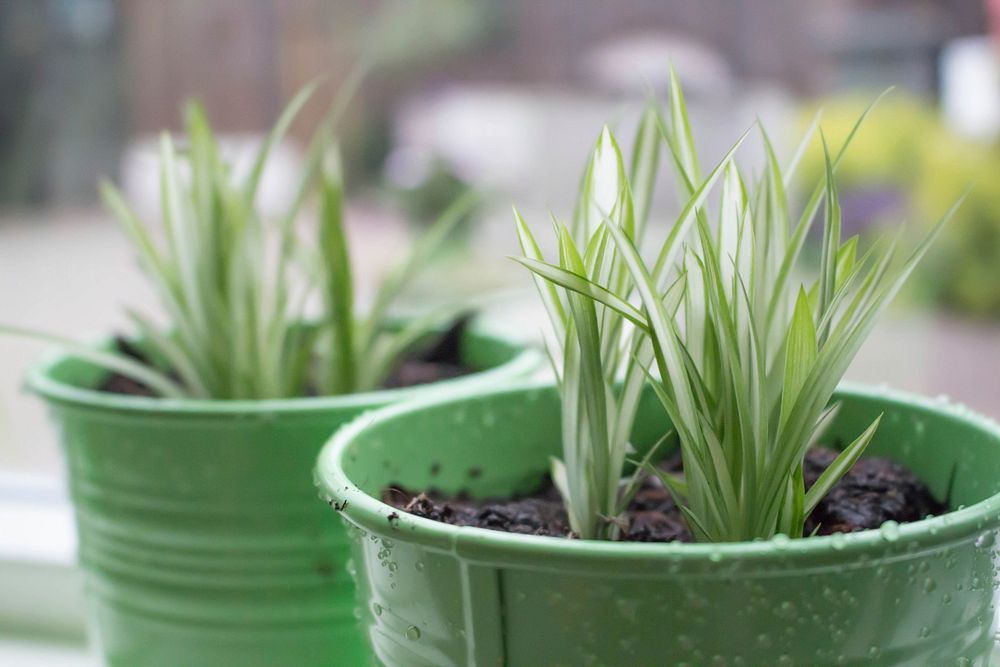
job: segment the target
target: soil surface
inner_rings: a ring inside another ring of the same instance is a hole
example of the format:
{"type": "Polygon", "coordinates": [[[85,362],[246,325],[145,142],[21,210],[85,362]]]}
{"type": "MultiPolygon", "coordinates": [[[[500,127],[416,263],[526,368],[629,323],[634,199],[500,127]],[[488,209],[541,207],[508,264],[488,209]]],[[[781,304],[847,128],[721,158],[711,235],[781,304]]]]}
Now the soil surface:
{"type": "MultiPolygon", "coordinates": [[[[906,468],[886,458],[862,458],[817,506],[806,524],[805,535],[850,532],[876,528],[889,519],[904,523],[943,513],[947,507],[934,499],[925,485],[906,468]]],[[[420,493],[392,486],[383,491],[383,502],[414,515],[458,526],[472,526],[516,533],[574,538],[561,499],[550,479],[546,478],[542,487],[536,493],[509,499],[474,499],[463,493],[450,497],[432,490],[420,493]]],[[[637,542],[689,542],[693,539],[672,496],[658,479],[647,475],[626,514],[628,524],[622,539],[637,542]]],[[[810,487],[838,454],[834,449],[815,447],[807,453],[804,469],[806,485],[810,487]]],[[[679,470],[679,459],[675,457],[660,464],[666,469],[679,470]]]]}
{"type": "MultiPolygon", "coordinates": [[[[457,319],[454,324],[437,339],[410,359],[404,360],[389,376],[383,384],[384,388],[402,388],[450,379],[473,373],[479,370],[463,363],[461,357],[461,339],[468,323],[468,317],[457,319]]],[[[110,373],[97,388],[101,391],[138,396],[156,397],[156,393],[145,385],[119,373],[110,373]]],[[[145,364],[151,363],[147,356],[123,337],[115,337],[115,344],[118,351],[145,364]]],[[[180,381],[176,375],[171,374],[172,379],[180,381]]]]}
{"type": "MultiPolygon", "coordinates": [[[[144,384],[120,373],[110,373],[98,387],[99,391],[137,396],[156,397],[156,392],[144,384]]],[[[151,363],[148,357],[140,350],[134,346],[124,337],[116,336],[114,341],[117,351],[128,357],[147,365],[151,363]]]]}
{"type": "Polygon", "coordinates": [[[461,356],[461,341],[468,322],[468,317],[459,318],[437,341],[414,358],[403,361],[389,376],[383,384],[385,388],[399,388],[420,385],[458,377],[472,373],[476,370],[463,364],[461,356]]]}

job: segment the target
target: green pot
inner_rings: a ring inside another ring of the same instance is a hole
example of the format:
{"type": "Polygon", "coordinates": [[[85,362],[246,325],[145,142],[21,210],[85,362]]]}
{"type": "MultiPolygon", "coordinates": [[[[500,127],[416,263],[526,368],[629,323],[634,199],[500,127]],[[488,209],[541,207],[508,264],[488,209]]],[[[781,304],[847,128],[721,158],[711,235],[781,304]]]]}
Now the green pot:
{"type": "Polygon", "coordinates": [[[260,401],[195,401],[124,396],[92,390],[104,372],[90,364],[62,355],[31,370],[28,386],[46,399],[61,433],[78,527],[80,556],[97,643],[108,664],[132,667],[267,666],[351,666],[365,664],[368,652],[356,623],[353,585],[345,569],[349,551],[345,532],[329,520],[310,481],[321,444],[341,425],[368,409],[430,393],[460,392],[532,372],[540,363],[540,354],[498,338],[468,332],[462,344],[464,361],[486,371],[433,385],[344,396],[260,401]]]}
{"type": "MultiPolygon", "coordinates": [[[[358,420],[341,430],[322,451],[316,473],[321,492],[349,523],[363,625],[380,663],[399,667],[610,665],[987,665],[993,641],[1000,508],[1000,426],[958,407],[881,390],[853,388],[838,392],[842,407],[830,434],[849,441],[883,411],[885,416],[869,453],[888,456],[911,467],[939,499],[949,494],[953,511],[941,517],[847,535],[712,545],[615,543],[520,535],[444,524],[398,512],[378,500],[381,489],[390,484],[455,492],[464,489],[478,496],[508,496],[535,487],[560,446],[558,397],[552,387],[535,383],[473,395],[396,406],[358,420]]],[[[660,406],[647,394],[640,410],[634,442],[648,447],[667,426],[660,406]]]]}

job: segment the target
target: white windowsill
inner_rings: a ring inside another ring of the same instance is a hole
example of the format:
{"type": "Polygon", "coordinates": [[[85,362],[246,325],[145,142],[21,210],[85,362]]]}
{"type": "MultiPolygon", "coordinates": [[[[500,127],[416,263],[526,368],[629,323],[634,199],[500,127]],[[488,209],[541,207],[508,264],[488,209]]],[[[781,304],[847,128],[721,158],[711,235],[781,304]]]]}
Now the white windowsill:
{"type": "Polygon", "coordinates": [[[73,521],[72,510],[60,480],[52,476],[0,473],[0,560],[30,560],[54,565],[73,566],[76,548],[76,537],[73,521]]]}
{"type": "Polygon", "coordinates": [[[91,667],[99,663],[86,647],[84,607],[79,573],[75,565],[76,539],[71,508],[58,478],[2,473],[0,477],[0,611],[0,665],[62,667],[91,667]]]}

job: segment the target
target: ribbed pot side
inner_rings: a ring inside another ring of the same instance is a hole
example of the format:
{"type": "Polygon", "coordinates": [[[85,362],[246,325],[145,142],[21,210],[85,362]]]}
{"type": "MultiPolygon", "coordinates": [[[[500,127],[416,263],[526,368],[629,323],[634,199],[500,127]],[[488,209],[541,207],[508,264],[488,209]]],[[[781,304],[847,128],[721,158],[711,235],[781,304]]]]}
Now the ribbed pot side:
{"type": "Polygon", "coordinates": [[[91,390],[101,374],[93,365],[59,356],[33,369],[28,384],[47,401],[61,435],[79,535],[79,549],[94,634],[108,665],[135,667],[364,665],[369,655],[354,614],[354,586],[346,570],[349,547],[347,536],[318,502],[311,475],[321,444],[341,425],[366,410],[427,393],[463,392],[479,384],[492,384],[530,372],[538,365],[538,355],[499,338],[468,334],[462,347],[467,363],[492,370],[424,387],[339,397],[260,401],[178,401],[108,394],[91,390]]]}
{"type": "MultiPolygon", "coordinates": [[[[847,535],[720,545],[609,543],[520,535],[451,526],[401,513],[377,500],[382,488],[390,484],[499,497],[531,489],[559,449],[558,397],[552,387],[529,383],[518,387],[389,408],[345,427],[323,450],[316,473],[321,492],[349,524],[363,625],[380,663],[394,667],[585,665],[988,665],[994,642],[994,601],[997,589],[997,532],[1000,522],[1000,431],[996,424],[959,407],[876,389],[846,388],[837,393],[842,406],[827,441],[850,441],[882,411],[885,415],[869,454],[888,456],[912,468],[954,510],[941,517],[847,535]]],[[[654,398],[646,395],[633,442],[647,448],[667,426],[654,398]]]]}

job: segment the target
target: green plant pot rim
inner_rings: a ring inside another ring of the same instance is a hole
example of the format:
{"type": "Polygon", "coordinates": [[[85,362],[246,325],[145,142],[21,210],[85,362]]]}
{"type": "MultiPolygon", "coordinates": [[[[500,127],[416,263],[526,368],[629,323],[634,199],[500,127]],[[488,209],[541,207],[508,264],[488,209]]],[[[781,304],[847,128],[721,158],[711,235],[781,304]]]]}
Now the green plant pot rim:
{"type": "MultiPolygon", "coordinates": [[[[726,543],[629,543],[524,535],[473,527],[459,527],[411,515],[386,504],[362,491],[344,472],[343,460],[353,439],[363,431],[388,421],[405,419],[431,405],[456,403],[490,394],[500,395],[554,388],[551,381],[529,380],[461,396],[429,397],[363,414],[341,428],[325,445],[317,462],[316,481],[323,499],[343,505],[341,513],[358,526],[380,533],[394,533],[409,542],[452,551],[461,550],[473,559],[533,562],[565,563],[567,556],[580,564],[605,562],[609,559],[623,562],[722,563],[738,559],[743,562],[773,563],[777,557],[789,567],[803,566],[818,561],[847,561],[886,545],[887,537],[880,529],[799,539],[781,537],[765,541],[726,543]]],[[[894,546],[922,551],[955,542],[1000,523],[1000,493],[978,503],[931,518],[899,525],[891,539],[894,546]]],[[[896,405],[936,418],[947,418],[974,426],[1000,438],[1000,423],[960,405],[891,389],[843,383],[835,395],[845,398],[875,399],[888,406],[896,405]]]]}
{"type": "MultiPolygon", "coordinates": [[[[179,415],[194,415],[206,417],[259,413],[279,415],[321,413],[336,409],[360,409],[393,403],[415,395],[467,389],[492,384],[500,379],[524,375],[539,367],[543,356],[540,351],[508,336],[474,327],[466,334],[480,340],[493,340],[521,349],[509,360],[496,366],[462,376],[422,385],[339,395],[258,400],[180,399],[123,395],[73,385],[53,378],[53,371],[58,365],[80,358],[57,349],[49,351],[27,371],[25,383],[29,390],[50,401],[81,407],[137,414],[141,413],[179,415]]],[[[105,337],[91,343],[96,346],[109,345],[110,339],[105,337]]]]}

